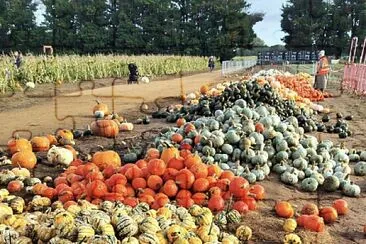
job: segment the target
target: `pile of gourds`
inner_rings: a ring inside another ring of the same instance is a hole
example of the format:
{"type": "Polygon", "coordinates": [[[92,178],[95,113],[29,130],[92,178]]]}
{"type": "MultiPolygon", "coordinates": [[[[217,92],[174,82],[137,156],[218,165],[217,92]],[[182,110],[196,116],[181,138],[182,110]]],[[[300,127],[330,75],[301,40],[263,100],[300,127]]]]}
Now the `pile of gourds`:
{"type": "Polygon", "coordinates": [[[27,244],[36,243],[49,243],[53,244],[66,243],[90,244],[101,243],[120,244],[129,243],[203,243],[219,241],[223,243],[232,244],[251,239],[252,231],[248,226],[240,225],[241,216],[230,212],[223,212],[215,217],[208,208],[193,205],[188,209],[167,203],[164,207],[154,210],[146,203],[142,202],[133,207],[118,202],[104,201],[96,205],[84,200],[80,200],[76,203],[65,205],[58,201],[51,204],[49,200],[45,205],[45,200],[35,196],[29,205],[30,209],[26,209],[23,199],[10,194],[3,188],[0,192],[0,243],[9,243],[27,244]]]}
{"type": "MultiPolygon", "coordinates": [[[[251,183],[262,180],[272,171],[280,175],[281,182],[291,185],[299,185],[305,191],[316,191],[319,186],[328,191],[334,191],[341,189],[345,195],[355,197],[360,196],[360,187],[352,183],[349,178],[351,171],[350,162],[359,162],[354,171],[356,175],[365,175],[364,164],[366,153],[356,152],[334,144],[328,140],[319,142],[315,137],[304,134],[316,130],[317,126],[314,120],[310,118],[312,111],[301,109],[295,104],[283,99],[265,83],[262,87],[257,81],[249,81],[244,83],[237,82],[229,85],[218,96],[208,96],[202,95],[197,105],[183,106],[178,112],[168,115],[167,120],[171,122],[176,122],[176,127],[164,129],[159,137],[155,141],[157,148],[161,150],[167,142],[183,149],[187,149],[195,151],[201,155],[203,161],[207,164],[217,163],[223,169],[232,171],[237,175],[243,176],[251,183]]],[[[206,93],[207,89],[201,89],[201,93],[206,93]]]]}

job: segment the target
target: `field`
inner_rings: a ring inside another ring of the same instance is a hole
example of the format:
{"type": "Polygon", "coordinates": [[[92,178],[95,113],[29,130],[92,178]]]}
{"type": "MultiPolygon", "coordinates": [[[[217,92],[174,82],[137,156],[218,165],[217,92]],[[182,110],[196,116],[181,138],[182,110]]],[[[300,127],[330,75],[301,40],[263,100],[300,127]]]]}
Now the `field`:
{"type": "MultiPolygon", "coordinates": [[[[222,82],[239,79],[239,75],[233,75],[229,77],[222,77],[219,70],[211,73],[204,73],[174,77],[156,78],[150,84],[134,85],[125,84],[126,78],[118,79],[115,87],[111,78],[80,83],[78,87],[74,84],[64,84],[55,86],[51,84],[38,85],[35,90],[24,93],[19,92],[13,96],[0,98],[0,114],[10,122],[3,123],[0,129],[1,138],[0,143],[5,147],[8,140],[14,130],[19,130],[20,135],[27,137],[27,131],[32,132],[32,136],[46,135],[53,132],[58,128],[74,128],[83,130],[95,119],[91,111],[95,103],[96,98],[103,102],[128,121],[133,122],[140,118],[157,110],[157,106],[164,108],[170,105],[179,104],[182,92],[186,94],[196,91],[204,84],[208,84],[212,87],[222,82]],[[149,106],[148,112],[142,113],[139,106],[143,103],[149,106]],[[53,89],[57,90],[58,97],[54,97],[53,89]],[[112,99],[111,94],[118,97],[112,99]],[[93,84],[95,88],[91,89],[93,84]]],[[[244,215],[242,222],[253,230],[253,238],[247,243],[281,243],[286,233],[282,227],[284,219],[277,217],[273,207],[277,201],[288,201],[294,206],[296,213],[300,212],[303,205],[310,202],[320,207],[330,205],[333,200],[341,198],[346,200],[349,205],[349,213],[338,218],[336,222],[326,226],[325,232],[321,233],[306,231],[300,227],[294,232],[299,235],[304,243],[340,243],[344,244],[353,243],[366,243],[362,230],[366,220],[366,194],[366,178],[352,176],[352,181],[358,184],[361,188],[361,196],[357,198],[343,196],[339,191],[330,193],[325,192],[321,189],[313,193],[305,193],[295,186],[289,186],[282,183],[277,174],[272,173],[258,184],[265,187],[266,194],[264,201],[258,201],[257,209],[244,215]]],[[[313,135],[320,139],[331,139],[336,146],[341,143],[350,148],[365,150],[366,137],[365,133],[366,127],[364,120],[366,116],[366,108],[359,98],[349,94],[339,95],[339,83],[340,75],[338,74],[329,82],[330,92],[335,96],[320,103],[330,109],[331,124],[336,122],[336,113],[341,113],[345,115],[353,115],[353,120],[349,122],[349,127],[355,134],[345,139],[339,139],[337,134],[313,132],[313,135]]],[[[122,132],[114,139],[94,136],[77,139],[74,148],[82,155],[86,155],[100,146],[118,151],[121,156],[129,151],[125,144],[135,147],[140,147],[145,150],[153,144],[154,140],[159,134],[161,129],[173,125],[164,119],[151,119],[151,123],[147,125],[135,124],[133,130],[129,132],[122,132]]],[[[35,177],[42,178],[46,176],[56,177],[62,170],[61,166],[51,167],[45,163],[44,155],[38,154],[43,158],[33,173],[35,177]]],[[[189,71],[206,69],[206,60],[199,60],[197,67],[188,60],[186,66],[189,71]]],[[[152,68],[146,68],[143,72],[158,76],[178,73],[176,68],[169,72],[157,71],[152,68]]],[[[296,68],[299,72],[307,72],[312,67],[306,66],[296,67],[278,67],[292,71],[296,68]]],[[[244,73],[250,75],[264,67],[257,67],[244,73]]],[[[320,119],[324,114],[318,114],[316,119],[320,119]]],[[[84,77],[87,81],[93,77],[84,77]]],[[[142,62],[140,67],[145,67],[142,62]]]]}
{"type": "Polygon", "coordinates": [[[71,83],[75,83],[81,80],[90,80],[117,77],[127,77],[129,73],[128,68],[128,63],[134,63],[138,66],[140,75],[150,77],[159,77],[167,75],[175,75],[181,72],[193,72],[206,70],[207,64],[207,58],[203,57],[177,56],[162,56],[157,55],[143,56],[104,55],[85,56],[69,55],[51,57],[41,56],[30,56],[23,56],[23,63],[20,70],[16,70],[14,63],[14,59],[8,56],[0,56],[0,67],[2,67],[0,75],[0,92],[8,91],[13,88],[19,88],[19,86],[24,86],[26,82],[32,82],[36,84],[43,84],[59,82],[71,83]]]}

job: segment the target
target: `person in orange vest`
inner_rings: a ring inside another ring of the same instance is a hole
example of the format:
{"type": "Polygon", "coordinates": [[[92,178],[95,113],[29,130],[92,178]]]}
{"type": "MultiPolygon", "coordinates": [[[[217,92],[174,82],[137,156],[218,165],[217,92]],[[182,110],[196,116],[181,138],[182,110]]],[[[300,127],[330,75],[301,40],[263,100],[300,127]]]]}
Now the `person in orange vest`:
{"type": "Polygon", "coordinates": [[[323,50],[319,52],[319,60],[317,63],[315,78],[314,89],[319,90],[323,92],[326,88],[327,82],[327,76],[330,70],[329,62],[327,57],[325,55],[325,51],[323,50]]]}

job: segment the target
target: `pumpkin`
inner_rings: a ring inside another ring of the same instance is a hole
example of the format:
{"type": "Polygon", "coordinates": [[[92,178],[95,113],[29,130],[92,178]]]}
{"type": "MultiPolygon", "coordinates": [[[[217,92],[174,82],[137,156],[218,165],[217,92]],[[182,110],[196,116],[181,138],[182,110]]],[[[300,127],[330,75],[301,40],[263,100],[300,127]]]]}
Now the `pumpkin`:
{"type": "Polygon", "coordinates": [[[225,201],[222,197],[218,195],[215,195],[211,197],[208,202],[208,208],[214,212],[219,212],[223,210],[224,210],[225,205],[225,201]]]}
{"type": "Polygon", "coordinates": [[[30,176],[30,171],[28,169],[19,167],[16,167],[11,170],[15,175],[16,176],[26,179],[24,178],[30,178],[31,174],[30,176]]]}
{"type": "Polygon", "coordinates": [[[301,189],[304,191],[309,192],[313,192],[317,190],[318,185],[318,181],[314,178],[306,178],[302,181],[301,185],[301,189]]]}
{"type": "Polygon", "coordinates": [[[196,154],[192,154],[188,155],[184,162],[187,168],[189,168],[193,166],[194,164],[198,163],[202,163],[202,159],[201,158],[198,154],[194,153],[196,154]]]}
{"type": "Polygon", "coordinates": [[[119,130],[122,131],[132,131],[134,128],[133,124],[128,122],[122,122],[119,127],[119,130]]]}
{"type": "Polygon", "coordinates": [[[97,104],[93,107],[93,115],[95,115],[96,111],[100,111],[103,112],[104,115],[108,115],[110,114],[109,111],[108,106],[106,104],[102,103],[97,100],[96,101],[97,104]]]}
{"type": "Polygon", "coordinates": [[[246,241],[250,240],[252,236],[252,232],[251,228],[247,227],[249,226],[242,225],[237,228],[235,233],[237,238],[242,241],[246,241]]]}
{"type": "Polygon", "coordinates": [[[121,244],[139,244],[139,240],[136,238],[132,236],[124,238],[121,242],[121,244]]]}
{"type": "Polygon", "coordinates": [[[83,224],[83,225],[78,226],[78,230],[77,241],[81,243],[82,242],[87,241],[96,234],[92,226],[91,225],[87,225],[83,224]]]}
{"type": "Polygon", "coordinates": [[[115,121],[111,120],[96,120],[98,121],[93,121],[91,124],[91,130],[94,135],[99,136],[110,138],[115,138],[118,134],[120,129],[115,121]]]}
{"type": "Polygon", "coordinates": [[[11,193],[20,192],[24,187],[24,183],[21,181],[17,180],[13,180],[8,183],[7,190],[11,193]]]}
{"type": "Polygon", "coordinates": [[[42,241],[47,243],[49,240],[57,235],[56,232],[56,230],[54,226],[49,224],[50,223],[46,223],[42,224],[36,228],[36,234],[38,238],[42,241]]]}
{"type": "Polygon", "coordinates": [[[200,92],[202,95],[206,95],[209,90],[209,87],[206,83],[204,86],[203,84],[200,88],[200,92]]]}
{"type": "Polygon", "coordinates": [[[327,177],[326,177],[323,184],[323,188],[327,191],[329,192],[333,192],[337,190],[338,189],[340,185],[340,181],[339,180],[336,176],[332,175],[327,177]]]}
{"type": "Polygon", "coordinates": [[[193,165],[188,169],[194,174],[195,178],[195,179],[204,178],[206,178],[208,175],[208,170],[206,165],[202,163],[197,163],[193,165]]]}
{"type": "Polygon", "coordinates": [[[166,164],[163,160],[159,159],[153,159],[149,161],[147,167],[149,173],[153,175],[161,176],[164,175],[166,168],[166,164]]]}
{"type": "Polygon", "coordinates": [[[92,159],[92,163],[94,163],[101,171],[105,169],[110,166],[114,167],[112,168],[117,168],[121,166],[121,159],[118,153],[114,152],[116,151],[108,150],[110,151],[105,151],[97,152],[93,155],[92,159]]]}
{"type": "Polygon", "coordinates": [[[16,152],[25,151],[32,151],[32,146],[30,142],[26,139],[22,138],[20,138],[17,136],[15,136],[15,137],[8,141],[7,145],[9,153],[11,154],[15,154],[16,152]]]}
{"type": "Polygon", "coordinates": [[[253,193],[255,198],[257,200],[263,200],[265,195],[265,190],[263,186],[256,184],[252,186],[251,187],[249,191],[252,195],[253,193]]]}
{"type": "Polygon", "coordinates": [[[194,174],[189,170],[187,169],[181,169],[177,174],[175,178],[176,183],[180,188],[185,189],[189,189],[192,187],[195,180],[194,174]]]}
{"type": "Polygon", "coordinates": [[[317,205],[316,205],[312,203],[306,203],[303,207],[301,211],[301,214],[306,215],[318,215],[319,213],[319,211],[317,205]]]}
{"type": "Polygon", "coordinates": [[[338,199],[334,201],[332,205],[333,208],[336,209],[338,215],[343,215],[347,214],[348,210],[349,210],[347,201],[346,201],[342,199],[338,199]]]}
{"type": "Polygon", "coordinates": [[[86,187],[88,196],[93,197],[100,198],[104,196],[107,192],[107,187],[105,183],[103,181],[99,180],[96,180],[89,183],[88,183],[86,187]]]}
{"type": "Polygon", "coordinates": [[[301,238],[297,235],[292,233],[291,234],[287,234],[284,239],[283,243],[286,244],[302,244],[301,238]]]}
{"type": "Polygon", "coordinates": [[[233,209],[229,211],[226,215],[227,220],[230,225],[230,223],[232,224],[236,224],[240,223],[241,219],[241,215],[238,210],[233,209]]]}
{"type": "Polygon", "coordinates": [[[69,130],[64,129],[60,129],[56,131],[56,138],[59,144],[62,145],[73,145],[75,144],[74,139],[73,133],[69,130]]]}
{"type": "Polygon", "coordinates": [[[319,212],[319,216],[323,218],[325,223],[332,223],[336,221],[338,217],[337,210],[335,208],[331,207],[323,207],[325,208],[321,208],[319,212]]]}
{"type": "Polygon", "coordinates": [[[170,148],[164,148],[161,154],[160,159],[164,161],[166,165],[167,164],[168,164],[171,159],[179,157],[179,150],[177,148],[173,147],[168,147],[170,148]]]}
{"type": "Polygon", "coordinates": [[[294,232],[297,226],[297,223],[295,219],[288,218],[290,219],[286,219],[284,222],[283,227],[284,231],[289,232],[294,232]]]}
{"type": "Polygon", "coordinates": [[[183,118],[178,118],[176,122],[176,124],[178,128],[182,126],[186,123],[186,120],[183,118]]]}
{"type": "Polygon", "coordinates": [[[169,242],[173,242],[179,238],[183,238],[188,234],[187,230],[179,225],[173,224],[175,225],[172,225],[167,229],[166,234],[169,241],[169,242]]]}
{"type": "Polygon", "coordinates": [[[50,146],[55,145],[58,143],[56,137],[54,135],[49,134],[45,136],[47,137],[46,138],[49,140],[49,144],[50,146]]]}
{"type": "Polygon", "coordinates": [[[50,146],[50,142],[48,138],[46,137],[33,137],[30,142],[31,142],[32,148],[34,152],[45,151],[47,151],[48,150],[50,146]]]}
{"type": "Polygon", "coordinates": [[[36,166],[37,160],[36,155],[30,150],[24,150],[16,153],[12,155],[11,161],[13,166],[17,166],[22,167],[28,169],[32,169],[36,166]]]}
{"type": "Polygon", "coordinates": [[[294,209],[292,207],[290,203],[283,201],[279,202],[277,202],[275,206],[275,210],[278,216],[285,218],[289,218],[293,217],[294,213],[294,209]]]}
{"type": "Polygon", "coordinates": [[[365,176],[366,174],[366,162],[360,161],[362,162],[359,162],[355,165],[354,170],[355,175],[358,176],[365,176]]]}
{"type": "Polygon", "coordinates": [[[351,181],[351,183],[347,183],[343,186],[342,193],[347,196],[352,197],[356,197],[360,196],[361,190],[359,186],[355,184],[354,185],[351,181]]]}
{"type": "Polygon", "coordinates": [[[233,194],[234,197],[243,197],[247,195],[249,187],[249,183],[248,182],[245,178],[239,177],[235,177],[230,183],[229,187],[229,191],[233,194]]]}
{"type": "Polygon", "coordinates": [[[52,146],[48,151],[47,154],[47,160],[55,165],[56,165],[60,164],[65,166],[69,166],[72,161],[74,160],[74,156],[72,152],[68,149],[61,147],[52,146]]]}

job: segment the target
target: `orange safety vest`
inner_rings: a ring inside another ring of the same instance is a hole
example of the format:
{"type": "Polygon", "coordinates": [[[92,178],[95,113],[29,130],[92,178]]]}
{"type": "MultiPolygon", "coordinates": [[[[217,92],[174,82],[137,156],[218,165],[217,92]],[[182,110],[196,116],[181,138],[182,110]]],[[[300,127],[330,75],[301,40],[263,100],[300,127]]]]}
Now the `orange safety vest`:
{"type": "Polygon", "coordinates": [[[318,75],[324,75],[328,74],[330,70],[329,63],[327,57],[324,56],[320,58],[320,59],[319,65],[318,63],[319,66],[321,61],[321,66],[318,72],[318,75]]]}

